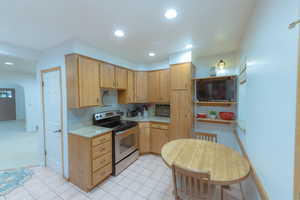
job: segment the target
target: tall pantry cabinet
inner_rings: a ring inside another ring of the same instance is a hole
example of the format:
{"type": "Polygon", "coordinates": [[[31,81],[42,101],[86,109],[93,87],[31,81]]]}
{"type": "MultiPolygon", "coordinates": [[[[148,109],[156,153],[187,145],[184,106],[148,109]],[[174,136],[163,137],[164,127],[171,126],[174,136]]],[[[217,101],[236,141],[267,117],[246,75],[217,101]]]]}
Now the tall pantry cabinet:
{"type": "Polygon", "coordinates": [[[192,73],[193,67],[192,63],[184,63],[178,64],[171,65],[171,96],[170,100],[171,110],[171,117],[170,132],[169,136],[171,140],[183,138],[187,138],[191,137],[192,128],[193,124],[193,110],[192,93],[193,89],[192,85],[192,73]]]}

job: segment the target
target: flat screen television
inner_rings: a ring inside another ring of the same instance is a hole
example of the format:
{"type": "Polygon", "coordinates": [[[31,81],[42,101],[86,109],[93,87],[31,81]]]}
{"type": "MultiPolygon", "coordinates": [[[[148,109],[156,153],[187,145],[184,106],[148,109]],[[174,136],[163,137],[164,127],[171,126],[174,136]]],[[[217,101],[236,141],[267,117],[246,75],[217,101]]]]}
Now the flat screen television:
{"type": "Polygon", "coordinates": [[[200,79],[196,81],[196,93],[197,99],[198,101],[217,102],[236,102],[236,78],[234,77],[225,77],[227,78],[209,79],[200,79]]]}

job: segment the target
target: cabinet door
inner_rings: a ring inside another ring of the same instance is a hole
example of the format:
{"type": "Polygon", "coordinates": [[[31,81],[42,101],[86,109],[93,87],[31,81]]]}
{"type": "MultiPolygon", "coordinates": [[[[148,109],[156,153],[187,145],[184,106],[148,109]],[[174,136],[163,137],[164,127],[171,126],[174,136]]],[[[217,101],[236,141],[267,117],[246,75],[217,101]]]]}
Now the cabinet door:
{"type": "Polygon", "coordinates": [[[115,67],[113,65],[106,63],[101,63],[100,70],[100,87],[103,88],[115,88],[116,83],[115,82],[115,67]]]}
{"type": "Polygon", "coordinates": [[[160,94],[160,71],[150,71],[152,72],[148,72],[148,98],[149,102],[159,102],[161,101],[160,94]]]}
{"type": "Polygon", "coordinates": [[[183,138],[189,138],[191,134],[192,124],[192,100],[191,95],[189,90],[176,90],[171,92],[171,121],[170,138],[171,140],[183,138]]]}
{"type": "Polygon", "coordinates": [[[79,79],[79,103],[80,107],[85,107],[96,106],[100,105],[99,99],[100,99],[99,77],[99,64],[97,61],[83,57],[79,57],[78,73],[79,79]]]}
{"type": "Polygon", "coordinates": [[[129,71],[127,72],[128,76],[128,81],[127,96],[127,103],[133,103],[134,101],[134,88],[135,90],[134,82],[134,73],[133,71],[129,71]]]}
{"type": "Polygon", "coordinates": [[[165,103],[170,101],[170,70],[163,70],[159,72],[160,80],[160,90],[159,88],[160,94],[160,101],[165,103]]]}
{"type": "Polygon", "coordinates": [[[150,127],[142,127],[140,128],[139,143],[139,150],[141,154],[148,153],[150,153],[150,127]]]}
{"type": "Polygon", "coordinates": [[[123,90],[127,89],[127,78],[128,80],[127,76],[128,78],[127,74],[127,70],[122,68],[116,67],[115,69],[116,75],[115,73],[116,77],[116,88],[119,89],[123,89],[123,90]]]}
{"type": "Polygon", "coordinates": [[[148,101],[148,77],[147,72],[135,72],[135,101],[138,102],[143,103],[148,101]]]}
{"type": "Polygon", "coordinates": [[[165,144],[169,141],[168,134],[168,130],[164,130],[155,128],[151,128],[151,152],[157,154],[161,154],[161,150],[164,144],[165,144]]]}
{"type": "Polygon", "coordinates": [[[189,89],[191,88],[191,78],[192,74],[191,69],[192,71],[191,64],[192,63],[185,63],[183,64],[179,64],[171,65],[171,88],[172,90],[189,89]]]}

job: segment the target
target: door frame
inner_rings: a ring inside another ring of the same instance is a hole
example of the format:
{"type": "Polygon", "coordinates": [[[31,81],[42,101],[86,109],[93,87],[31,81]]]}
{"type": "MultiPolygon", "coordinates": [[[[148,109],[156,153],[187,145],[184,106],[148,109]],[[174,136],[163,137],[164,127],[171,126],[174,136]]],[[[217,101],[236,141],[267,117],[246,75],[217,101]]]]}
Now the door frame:
{"type": "Polygon", "coordinates": [[[62,72],[61,67],[52,67],[54,68],[50,68],[43,70],[40,71],[41,78],[40,82],[41,90],[42,107],[43,123],[43,134],[44,152],[44,163],[45,167],[47,166],[46,143],[46,137],[45,118],[45,113],[44,94],[44,74],[50,72],[57,71],[59,72],[60,88],[60,93],[61,95],[60,100],[61,104],[60,108],[61,112],[61,149],[62,171],[62,175],[64,178],[64,137],[64,133],[63,114],[63,105],[62,86],[62,72]]]}

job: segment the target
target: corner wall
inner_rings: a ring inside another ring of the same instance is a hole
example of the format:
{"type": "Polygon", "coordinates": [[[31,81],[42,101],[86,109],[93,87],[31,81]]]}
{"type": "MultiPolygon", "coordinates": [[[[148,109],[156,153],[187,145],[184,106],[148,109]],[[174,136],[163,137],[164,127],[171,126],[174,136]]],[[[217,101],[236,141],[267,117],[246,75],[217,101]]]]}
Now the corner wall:
{"type": "Polygon", "coordinates": [[[243,44],[240,57],[240,60],[247,58],[247,86],[246,91],[247,99],[245,103],[246,134],[239,132],[239,135],[244,145],[252,163],[268,194],[270,199],[274,200],[293,199],[293,184],[295,128],[296,92],[298,45],[299,29],[288,30],[288,25],[299,18],[299,2],[296,0],[281,1],[277,0],[258,0],[257,5],[249,27],[243,40],[243,44]]]}

